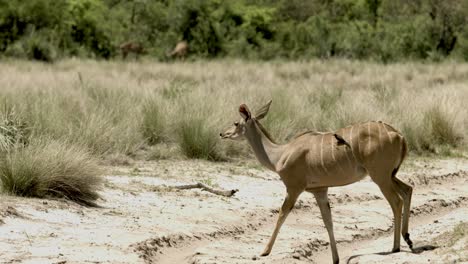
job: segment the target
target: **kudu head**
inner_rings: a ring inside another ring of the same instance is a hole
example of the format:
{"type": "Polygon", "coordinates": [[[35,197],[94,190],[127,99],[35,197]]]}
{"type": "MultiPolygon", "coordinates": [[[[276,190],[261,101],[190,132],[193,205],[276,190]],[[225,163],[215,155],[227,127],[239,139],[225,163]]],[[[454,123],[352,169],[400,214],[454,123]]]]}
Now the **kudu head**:
{"type": "Polygon", "coordinates": [[[256,121],[263,119],[265,117],[269,110],[270,105],[272,101],[271,100],[263,106],[256,112],[255,116],[252,115],[247,105],[243,104],[239,105],[239,113],[241,118],[238,122],[234,122],[232,126],[222,133],[220,133],[220,137],[223,139],[241,140],[245,138],[246,133],[250,130],[255,128],[256,121]]]}

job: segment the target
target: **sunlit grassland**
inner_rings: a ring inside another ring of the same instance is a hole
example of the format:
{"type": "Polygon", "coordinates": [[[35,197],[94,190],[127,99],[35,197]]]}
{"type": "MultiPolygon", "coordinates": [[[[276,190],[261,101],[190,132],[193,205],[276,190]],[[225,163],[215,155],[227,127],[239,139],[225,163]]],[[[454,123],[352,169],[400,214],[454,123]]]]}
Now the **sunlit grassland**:
{"type": "MultiPolygon", "coordinates": [[[[376,63],[342,60],[299,62],[248,62],[235,60],[164,63],[149,61],[99,61],[70,59],[51,64],[16,61],[8,61],[0,64],[0,114],[12,116],[21,128],[10,126],[28,136],[28,143],[45,138],[83,148],[102,159],[116,155],[147,159],[188,157],[221,160],[246,157],[250,152],[244,143],[219,141],[218,136],[220,131],[240,118],[237,112],[238,104],[245,103],[253,110],[270,99],[274,102],[264,123],[278,142],[285,142],[299,132],[309,129],[323,131],[333,130],[359,121],[380,120],[393,125],[405,135],[413,153],[443,155],[462,153],[466,146],[465,132],[468,127],[468,64],[449,62],[434,64],[408,62],[385,65],[376,63]]],[[[0,130],[0,148],[12,139],[0,130]]],[[[0,123],[0,128],[8,125],[0,123]]]]}

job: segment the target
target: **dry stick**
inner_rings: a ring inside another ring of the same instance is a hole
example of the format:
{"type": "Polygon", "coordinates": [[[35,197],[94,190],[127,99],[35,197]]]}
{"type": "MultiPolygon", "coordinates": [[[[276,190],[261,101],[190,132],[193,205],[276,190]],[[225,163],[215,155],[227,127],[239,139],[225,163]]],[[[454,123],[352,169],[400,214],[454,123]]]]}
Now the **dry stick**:
{"type": "Polygon", "coordinates": [[[230,197],[233,196],[237,191],[238,193],[238,189],[226,190],[224,190],[214,189],[207,185],[200,182],[198,182],[194,184],[181,185],[179,186],[168,186],[169,188],[173,188],[183,190],[187,189],[200,188],[203,190],[210,192],[214,194],[224,196],[226,197],[230,197]]]}

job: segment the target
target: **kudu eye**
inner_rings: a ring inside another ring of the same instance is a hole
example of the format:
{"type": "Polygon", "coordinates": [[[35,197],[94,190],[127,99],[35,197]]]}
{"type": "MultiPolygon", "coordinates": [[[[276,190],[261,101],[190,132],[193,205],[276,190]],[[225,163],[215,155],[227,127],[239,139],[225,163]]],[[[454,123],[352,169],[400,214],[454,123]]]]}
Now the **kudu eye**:
{"type": "Polygon", "coordinates": [[[240,123],[236,122],[233,124],[237,127],[239,124],[240,123]]]}

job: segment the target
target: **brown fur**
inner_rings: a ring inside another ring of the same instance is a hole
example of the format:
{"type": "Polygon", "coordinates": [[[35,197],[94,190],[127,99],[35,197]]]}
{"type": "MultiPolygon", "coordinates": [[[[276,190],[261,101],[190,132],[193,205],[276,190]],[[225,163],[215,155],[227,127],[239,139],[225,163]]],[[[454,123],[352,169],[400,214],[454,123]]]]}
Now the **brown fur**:
{"type": "Polygon", "coordinates": [[[134,42],[128,42],[121,44],[119,47],[120,50],[122,55],[122,58],[125,59],[129,53],[134,53],[138,59],[138,56],[144,53],[144,48],[142,44],[134,42]]]}
{"type": "Polygon", "coordinates": [[[339,258],[333,231],[333,224],[327,195],[328,187],[348,185],[363,179],[367,174],[376,183],[391,206],[394,218],[394,230],[393,253],[400,250],[400,231],[409,247],[413,247],[408,232],[412,187],[397,178],[396,174],[407,153],[407,144],[401,133],[391,126],[382,122],[368,122],[352,125],[333,132],[324,133],[307,131],[298,135],[288,143],[281,145],[276,144],[271,136],[258,121],[267,114],[270,103],[261,108],[261,112],[251,119],[247,118],[250,114],[247,107],[243,105],[238,109],[242,119],[235,126],[220,134],[221,138],[229,138],[237,140],[245,138],[251,146],[258,160],[262,165],[278,174],[286,187],[287,195],[281,208],[274,231],[265,249],[261,255],[266,256],[270,253],[280,229],[301,193],[305,191],[310,192],[315,196],[330,239],[331,250],[334,263],[339,263],[339,258]]]}
{"type": "Polygon", "coordinates": [[[187,42],[185,41],[181,41],[177,43],[177,44],[173,50],[173,51],[167,54],[169,58],[170,57],[175,57],[181,59],[185,59],[186,55],[187,57],[189,47],[187,42]]]}

